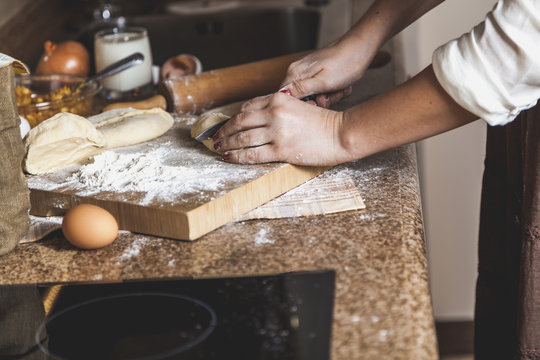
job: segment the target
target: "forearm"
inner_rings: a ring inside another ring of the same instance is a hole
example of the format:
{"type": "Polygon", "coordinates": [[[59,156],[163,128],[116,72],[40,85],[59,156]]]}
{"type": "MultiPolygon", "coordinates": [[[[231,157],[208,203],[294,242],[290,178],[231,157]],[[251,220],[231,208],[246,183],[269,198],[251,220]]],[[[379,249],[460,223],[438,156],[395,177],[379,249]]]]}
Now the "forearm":
{"type": "Polygon", "coordinates": [[[280,161],[301,165],[333,165],[363,158],[378,152],[413,142],[459,127],[475,120],[477,116],[460,107],[445,91],[438,82],[431,66],[412,79],[393,89],[379,95],[344,112],[333,111],[309,104],[279,92],[274,94],[253,99],[245,104],[242,112],[226,123],[214,136],[215,149],[222,153],[224,160],[237,163],[258,163],[280,161]]]}
{"type": "Polygon", "coordinates": [[[337,41],[350,48],[357,49],[360,43],[365,50],[374,53],[387,41],[430,10],[445,0],[376,0],[356,24],[341,38],[337,41]]]}
{"type": "Polygon", "coordinates": [[[414,142],[461,126],[476,120],[478,117],[459,106],[445,91],[439,84],[434,74],[431,65],[415,77],[401,85],[391,90],[373,98],[344,112],[338,132],[340,146],[344,151],[344,158],[339,162],[357,159],[398,146],[414,142]]]}

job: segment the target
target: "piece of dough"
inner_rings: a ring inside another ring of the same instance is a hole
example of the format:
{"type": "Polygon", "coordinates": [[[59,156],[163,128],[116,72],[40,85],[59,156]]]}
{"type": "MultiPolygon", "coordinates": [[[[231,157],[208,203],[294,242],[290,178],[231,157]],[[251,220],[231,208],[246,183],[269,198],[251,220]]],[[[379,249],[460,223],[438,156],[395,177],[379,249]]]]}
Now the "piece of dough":
{"type": "Polygon", "coordinates": [[[60,113],[34,127],[25,139],[26,155],[23,164],[25,171],[32,174],[39,174],[51,171],[83,161],[107,149],[131,145],[151,140],[160,136],[173,126],[174,120],[170,114],[159,108],[147,110],[123,109],[111,110],[87,119],[71,113],[60,113]]]}
{"type": "Polygon", "coordinates": [[[167,112],[160,108],[156,108],[144,110],[137,110],[136,109],[114,109],[89,118],[89,121],[95,124],[96,128],[105,136],[107,144],[107,149],[131,145],[151,140],[162,135],[173,126],[174,120],[172,116],[167,112]]]}
{"type": "Polygon", "coordinates": [[[25,171],[32,174],[39,174],[54,170],[87,159],[103,150],[106,144],[106,140],[104,135],[96,129],[94,125],[85,118],[71,113],[59,113],[30,130],[25,139],[26,154],[23,164],[25,171]]]}
{"type": "MultiPolygon", "coordinates": [[[[191,134],[192,138],[194,138],[210,127],[222,121],[230,118],[240,112],[240,109],[243,102],[238,102],[216,108],[212,109],[201,114],[197,121],[192,125],[191,130],[191,134]]],[[[204,140],[202,142],[207,148],[213,152],[217,152],[214,148],[214,143],[212,139],[204,140]]]]}
{"type": "MultiPolygon", "coordinates": [[[[215,113],[206,113],[200,116],[198,120],[192,125],[191,130],[191,134],[192,138],[194,138],[210,127],[222,121],[230,118],[231,117],[222,113],[217,112],[215,113]]],[[[213,152],[218,152],[214,148],[214,143],[212,139],[208,139],[201,141],[207,148],[213,152]]]]}

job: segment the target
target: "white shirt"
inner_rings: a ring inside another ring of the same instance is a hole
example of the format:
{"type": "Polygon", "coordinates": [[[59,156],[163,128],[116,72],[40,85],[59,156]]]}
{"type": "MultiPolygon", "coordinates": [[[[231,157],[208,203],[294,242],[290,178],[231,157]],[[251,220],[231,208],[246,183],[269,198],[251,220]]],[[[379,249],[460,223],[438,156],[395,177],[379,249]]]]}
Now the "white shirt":
{"type": "Polygon", "coordinates": [[[470,32],[438,48],[433,55],[433,67],[437,78],[441,85],[458,104],[486,121],[491,125],[503,125],[511,121],[522,111],[535,105],[540,96],[540,0],[500,0],[482,23],[478,25],[470,32]]]}

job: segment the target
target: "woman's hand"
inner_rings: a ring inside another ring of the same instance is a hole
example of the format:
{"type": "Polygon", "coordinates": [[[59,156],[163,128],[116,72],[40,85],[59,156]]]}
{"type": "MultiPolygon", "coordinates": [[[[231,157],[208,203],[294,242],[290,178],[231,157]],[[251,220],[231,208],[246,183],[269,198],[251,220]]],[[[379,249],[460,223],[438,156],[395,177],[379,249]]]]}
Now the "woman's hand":
{"type": "Polygon", "coordinates": [[[315,100],[318,106],[326,108],[347,96],[352,92],[351,84],[362,77],[371,59],[369,55],[353,50],[337,41],[324,48],[316,51],[293,63],[289,67],[285,78],[282,83],[282,90],[289,90],[292,95],[297,98],[302,98],[311,95],[316,95],[315,100]]]}
{"type": "Polygon", "coordinates": [[[242,112],[229,120],[213,137],[216,150],[221,153],[225,161],[247,164],[281,161],[301,165],[332,165],[349,160],[341,145],[339,130],[341,126],[343,114],[339,112],[331,111],[302,101],[283,93],[276,93],[271,95],[256,98],[245,103],[242,108],[242,112]]]}

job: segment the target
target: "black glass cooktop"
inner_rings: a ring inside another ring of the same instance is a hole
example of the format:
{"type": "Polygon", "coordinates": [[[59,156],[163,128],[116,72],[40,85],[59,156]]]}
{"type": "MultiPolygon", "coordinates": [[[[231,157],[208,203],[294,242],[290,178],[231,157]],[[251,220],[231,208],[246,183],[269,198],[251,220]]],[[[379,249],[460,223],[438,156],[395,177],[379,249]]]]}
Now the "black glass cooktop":
{"type": "Polygon", "coordinates": [[[113,284],[73,285],[63,287],[48,318],[41,323],[34,336],[40,343],[38,353],[48,353],[50,358],[69,359],[291,359],[329,359],[335,275],[331,270],[319,272],[292,273],[275,276],[245,277],[223,279],[142,281],[113,284]]]}

